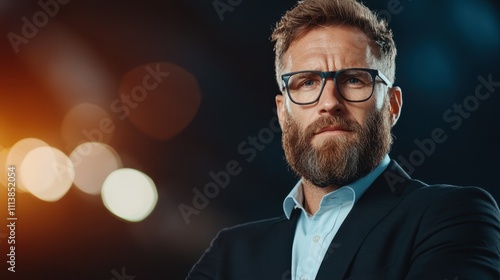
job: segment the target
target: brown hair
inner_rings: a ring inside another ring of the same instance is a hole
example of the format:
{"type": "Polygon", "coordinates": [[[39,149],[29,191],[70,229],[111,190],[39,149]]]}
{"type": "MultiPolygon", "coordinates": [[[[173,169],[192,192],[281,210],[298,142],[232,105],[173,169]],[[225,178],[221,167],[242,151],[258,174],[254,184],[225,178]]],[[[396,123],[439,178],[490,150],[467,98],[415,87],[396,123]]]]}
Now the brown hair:
{"type": "Polygon", "coordinates": [[[378,19],[376,14],[364,5],[354,0],[304,0],[298,2],[292,9],[285,13],[281,19],[277,24],[272,34],[271,39],[275,44],[275,67],[278,83],[280,83],[280,75],[283,67],[282,62],[283,55],[288,49],[293,41],[297,39],[313,28],[328,26],[350,26],[358,28],[363,32],[374,42],[378,49],[378,52],[373,54],[382,62],[383,72],[393,83],[395,78],[395,66],[396,48],[393,38],[392,31],[389,29],[386,21],[378,19]]]}

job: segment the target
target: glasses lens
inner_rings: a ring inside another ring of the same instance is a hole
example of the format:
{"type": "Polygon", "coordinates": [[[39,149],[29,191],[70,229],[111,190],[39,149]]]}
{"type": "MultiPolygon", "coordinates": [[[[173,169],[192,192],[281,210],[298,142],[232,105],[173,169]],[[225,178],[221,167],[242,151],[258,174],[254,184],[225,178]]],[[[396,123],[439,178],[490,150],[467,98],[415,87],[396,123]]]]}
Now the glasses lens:
{"type": "Polygon", "coordinates": [[[336,80],[336,84],[337,88],[340,92],[344,98],[350,101],[360,101],[368,99],[371,95],[374,87],[374,83],[373,76],[368,72],[364,70],[355,70],[347,69],[338,73],[336,80]]]}
{"type": "Polygon", "coordinates": [[[322,87],[322,77],[318,73],[312,72],[302,72],[291,75],[288,81],[288,90],[291,98],[294,102],[301,103],[306,103],[314,101],[319,95],[322,87]]]}

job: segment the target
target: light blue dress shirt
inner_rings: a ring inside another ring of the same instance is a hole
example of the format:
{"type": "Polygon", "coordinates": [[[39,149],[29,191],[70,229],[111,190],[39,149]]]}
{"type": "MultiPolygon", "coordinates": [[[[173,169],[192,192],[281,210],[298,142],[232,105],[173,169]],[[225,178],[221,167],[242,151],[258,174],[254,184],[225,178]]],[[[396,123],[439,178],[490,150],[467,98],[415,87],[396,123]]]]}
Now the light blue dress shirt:
{"type": "MultiPolygon", "coordinates": [[[[291,272],[292,280],[311,280],[315,279],[322,261],[324,258],[328,257],[327,251],[333,239],[341,225],[357,201],[374,181],[389,166],[390,159],[387,154],[382,161],[372,172],[352,183],[327,194],[322,199],[318,211],[313,215],[309,214],[304,208],[303,202],[304,198],[302,188],[302,179],[298,182],[285,199],[283,203],[283,208],[286,216],[289,220],[294,207],[302,210],[301,215],[298,219],[292,250],[292,257],[291,272]]],[[[335,248],[335,243],[331,245],[335,248]]]]}

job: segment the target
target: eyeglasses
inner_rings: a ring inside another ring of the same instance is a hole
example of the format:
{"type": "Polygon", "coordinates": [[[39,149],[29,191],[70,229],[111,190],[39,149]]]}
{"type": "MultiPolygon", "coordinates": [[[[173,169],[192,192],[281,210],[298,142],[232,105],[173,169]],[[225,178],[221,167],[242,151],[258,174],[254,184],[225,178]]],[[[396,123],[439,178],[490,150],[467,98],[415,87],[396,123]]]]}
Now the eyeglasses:
{"type": "Polygon", "coordinates": [[[281,77],[285,88],[292,102],[299,105],[306,105],[314,103],[318,101],[323,91],[327,78],[333,78],[336,88],[343,99],[350,102],[363,102],[369,99],[373,94],[377,75],[381,79],[384,84],[390,87],[392,86],[390,82],[386,76],[378,70],[374,69],[358,68],[350,68],[332,72],[328,71],[324,72],[320,71],[300,71],[283,74],[281,77]]]}

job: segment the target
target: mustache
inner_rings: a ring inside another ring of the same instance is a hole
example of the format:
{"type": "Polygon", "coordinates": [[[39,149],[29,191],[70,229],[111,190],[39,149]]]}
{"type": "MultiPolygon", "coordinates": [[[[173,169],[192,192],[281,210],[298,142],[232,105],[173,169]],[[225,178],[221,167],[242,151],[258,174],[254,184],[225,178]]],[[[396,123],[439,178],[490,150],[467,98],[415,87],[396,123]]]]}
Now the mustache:
{"type": "Polygon", "coordinates": [[[355,121],[342,117],[335,115],[326,115],[316,120],[308,126],[306,128],[304,132],[304,136],[306,136],[306,139],[311,139],[315,134],[319,130],[323,128],[328,126],[332,126],[341,127],[356,133],[362,131],[362,126],[355,121]]]}

